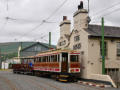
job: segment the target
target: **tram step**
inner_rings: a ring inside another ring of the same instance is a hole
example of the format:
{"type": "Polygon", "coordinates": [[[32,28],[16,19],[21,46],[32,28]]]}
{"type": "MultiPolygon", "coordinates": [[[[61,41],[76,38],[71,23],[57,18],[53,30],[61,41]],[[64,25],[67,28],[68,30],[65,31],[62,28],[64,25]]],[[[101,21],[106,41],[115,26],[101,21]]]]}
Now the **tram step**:
{"type": "Polygon", "coordinates": [[[67,82],[68,80],[63,79],[59,79],[59,81],[63,82],[67,82]]]}
{"type": "Polygon", "coordinates": [[[66,77],[66,78],[70,76],[68,75],[60,75],[60,77],[66,77]]]}

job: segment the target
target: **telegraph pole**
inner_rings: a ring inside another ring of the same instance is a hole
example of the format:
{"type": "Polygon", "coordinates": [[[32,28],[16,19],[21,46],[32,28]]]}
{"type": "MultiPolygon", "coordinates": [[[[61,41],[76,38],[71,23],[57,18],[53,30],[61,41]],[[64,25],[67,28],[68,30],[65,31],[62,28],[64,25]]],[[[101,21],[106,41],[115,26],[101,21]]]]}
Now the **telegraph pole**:
{"type": "Polygon", "coordinates": [[[20,45],[22,51],[22,42],[20,42],[20,45]]]}
{"type": "Polygon", "coordinates": [[[105,74],[105,56],[104,47],[105,49],[104,44],[104,18],[102,16],[102,23],[101,21],[102,25],[102,74],[105,74]]]}
{"type": "Polygon", "coordinates": [[[89,8],[90,10],[89,5],[89,0],[88,1],[88,15],[89,13],[89,8]]]}
{"type": "Polygon", "coordinates": [[[1,54],[1,47],[0,49],[0,70],[1,68],[2,63],[1,54]]]}
{"type": "Polygon", "coordinates": [[[49,32],[49,50],[51,47],[51,32],[49,32]]]}

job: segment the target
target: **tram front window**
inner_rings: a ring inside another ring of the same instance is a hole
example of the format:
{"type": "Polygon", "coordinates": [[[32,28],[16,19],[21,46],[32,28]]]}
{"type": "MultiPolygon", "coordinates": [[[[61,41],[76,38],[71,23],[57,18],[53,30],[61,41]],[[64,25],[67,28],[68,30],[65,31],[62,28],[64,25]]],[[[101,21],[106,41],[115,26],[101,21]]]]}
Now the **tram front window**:
{"type": "Polygon", "coordinates": [[[73,62],[78,62],[79,60],[79,55],[71,55],[70,57],[70,61],[73,62]]]}

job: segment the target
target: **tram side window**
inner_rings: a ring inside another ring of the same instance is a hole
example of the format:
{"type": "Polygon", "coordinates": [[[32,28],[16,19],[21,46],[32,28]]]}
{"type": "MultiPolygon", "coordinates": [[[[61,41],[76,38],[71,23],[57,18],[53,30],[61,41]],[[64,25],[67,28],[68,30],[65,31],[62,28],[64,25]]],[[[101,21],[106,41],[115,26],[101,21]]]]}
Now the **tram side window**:
{"type": "Polygon", "coordinates": [[[43,57],[43,62],[48,62],[48,57],[46,56],[43,57]]]}
{"type": "Polygon", "coordinates": [[[53,55],[54,59],[53,57],[53,62],[57,62],[57,55],[53,55]]]}
{"type": "Polygon", "coordinates": [[[50,56],[48,56],[48,62],[50,62],[50,56]]]}
{"type": "Polygon", "coordinates": [[[54,56],[52,54],[51,58],[51,62],[53,62],[54,56]]]}
{"type": "Polygon", "coordinates": [[[47,55],[46,57],[46,61],[49,62],[48,57],[47,55]]]}
{"type": "Polygon", "coordinates": [[[70,61],[73,62],[78,62],[79,60],[79,55],[71,55],[70,57],[70,61]]]}
{"type": "Polygon", "coordinates": [[[60,55],[58,53],[57,58],[57,62],[61,61],[60,60],[60,55]]]}
{"type": "Polygon", "coordinates": [[[38,62],[41,62],[41,57],[39,57],[38,60],[38,62]]]}
{"type": "Polygon", "coordinates": [[[38,61],[39,58],[36,58],[35,61],[35,62],[39,62],[38,61]]]}
{"type": "Polygon", "coordinates": [[[24,64],[28,63],[27,62],[26,58],[25,60],[24,58],[24,64]]]}
{"type": "Polygon", "coordinates": [[[30,63],[31,61],[33,65],[34,63],[34,59],[30,59],[30,63]]]}

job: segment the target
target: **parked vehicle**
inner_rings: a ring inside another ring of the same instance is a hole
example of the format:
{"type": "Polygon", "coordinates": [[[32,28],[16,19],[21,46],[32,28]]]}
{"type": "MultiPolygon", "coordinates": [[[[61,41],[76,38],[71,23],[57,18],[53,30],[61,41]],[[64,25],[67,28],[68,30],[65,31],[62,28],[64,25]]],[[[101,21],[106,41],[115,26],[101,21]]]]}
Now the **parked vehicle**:
{"type": "Polygon", "coordinates": [[[12,66],[14,74],[15,73],[20,73],[29,74],[37,76],[44,76],[51,77],[59,81],[77,81],[77,79],[80,75],[80,59],[81,61],[80,53],[76,51],[72,50],[48,50],[50,51],[42,52],[40,53],[35,56],[26,57],[22,57],[21,60],[21,64],[13,64],[12,66]]]}

